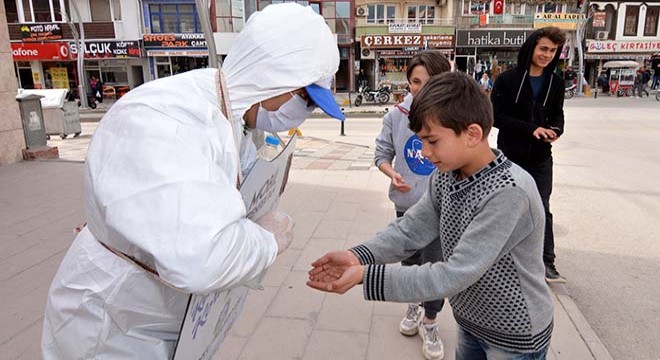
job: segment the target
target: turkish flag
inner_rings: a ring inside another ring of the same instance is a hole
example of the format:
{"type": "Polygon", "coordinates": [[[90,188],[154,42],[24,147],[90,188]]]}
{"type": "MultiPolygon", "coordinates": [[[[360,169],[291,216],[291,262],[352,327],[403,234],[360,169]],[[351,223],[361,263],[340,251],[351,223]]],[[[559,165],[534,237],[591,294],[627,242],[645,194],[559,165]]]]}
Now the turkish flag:
{"type": "Polygon", "coordinates": [[[505,0],[494,0],[494,14],[496,14],[498,15],[503,13],[504,1],[505,0]]]}

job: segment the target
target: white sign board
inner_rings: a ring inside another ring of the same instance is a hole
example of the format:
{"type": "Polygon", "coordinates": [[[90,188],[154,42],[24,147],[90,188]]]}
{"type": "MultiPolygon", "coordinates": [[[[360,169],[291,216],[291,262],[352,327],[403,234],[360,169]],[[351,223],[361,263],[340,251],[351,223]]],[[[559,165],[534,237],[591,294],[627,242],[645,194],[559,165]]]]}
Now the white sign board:
{"type": "Polygon", "coordinates": [[[422,31],[422,23],[388,23],[388,31],[390,34],[395,33],[411,33],[420,34],[422,31]]]}
{"type": "MultiPolygon", "coordinates": [[[[212,360],[233,324],[238,318],[241,312],[249,289],[243,285],[235,288],[209,294],[197,295],[191,295],[175,351],[174,360],[212,360]]],[[[287,183],[290,166],[295,148],[296,136],[294,135],[280,154],[270,162],[258,158],[252,169],[241,185],[240,191],[246,206],[248,218],[254,220],[275,209],[287,183]]]]}

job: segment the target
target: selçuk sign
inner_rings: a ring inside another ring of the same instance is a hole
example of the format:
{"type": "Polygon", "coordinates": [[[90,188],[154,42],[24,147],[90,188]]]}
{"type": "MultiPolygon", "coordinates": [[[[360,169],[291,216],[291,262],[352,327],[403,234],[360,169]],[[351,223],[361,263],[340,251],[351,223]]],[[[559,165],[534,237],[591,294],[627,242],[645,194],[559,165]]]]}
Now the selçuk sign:
{"type": "Polygon", "coordinates": [[[520,47],[534,30],[530,28],[530,30],[462,30],[457,31],[456,44],[457,47],[470,47],[493,48],[513,48],[520,47]]]}

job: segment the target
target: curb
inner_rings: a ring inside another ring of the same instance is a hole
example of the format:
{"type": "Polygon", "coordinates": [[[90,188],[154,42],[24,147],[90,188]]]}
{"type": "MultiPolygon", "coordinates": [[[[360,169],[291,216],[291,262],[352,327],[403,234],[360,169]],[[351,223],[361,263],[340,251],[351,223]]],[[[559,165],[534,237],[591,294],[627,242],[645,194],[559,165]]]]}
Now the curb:
{"type": "Polygon", "coordinates": [[[563,284],[551,283],[550,287],[561,305],[580,335],[595,360],[614,360],[603,344],[574,301],[569,294],[565,285],[563,284]]]}

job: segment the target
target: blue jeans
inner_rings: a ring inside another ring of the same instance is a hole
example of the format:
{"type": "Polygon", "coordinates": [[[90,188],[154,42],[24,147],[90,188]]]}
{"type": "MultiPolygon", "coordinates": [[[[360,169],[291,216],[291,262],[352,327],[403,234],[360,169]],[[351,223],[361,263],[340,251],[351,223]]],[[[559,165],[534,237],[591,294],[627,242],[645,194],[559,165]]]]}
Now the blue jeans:
{"type": "Polygon", "coordinates": [[[521,353],[505,350],[491,346],[484,341],[477,338],[466,331],[459,325],[457,325],[458,335],[458,342],[456,352],[455,360],[545,360],[549,345],[536,353],[521,353]]]}

